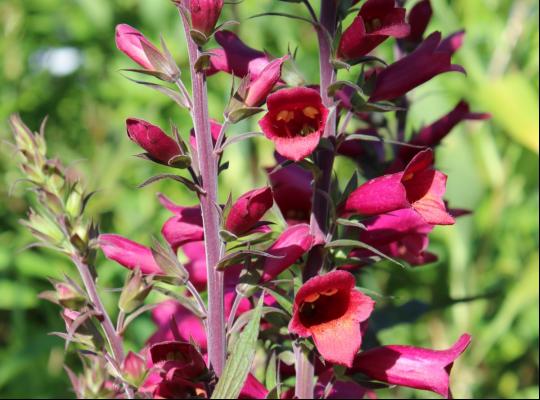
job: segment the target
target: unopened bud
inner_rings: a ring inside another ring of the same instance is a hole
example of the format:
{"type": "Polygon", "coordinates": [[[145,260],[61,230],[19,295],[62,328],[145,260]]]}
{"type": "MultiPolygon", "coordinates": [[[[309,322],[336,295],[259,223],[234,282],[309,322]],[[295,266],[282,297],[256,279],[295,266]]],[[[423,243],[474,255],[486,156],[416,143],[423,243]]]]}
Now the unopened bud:
{"type": "Polygon", "coordinates": [[[152,285],[147,284],[141,273],[140,269],[136,269],[128,278],[120,296],[119,303],[119,308],[125,313],[130,313],[142,305],[144,301],[152,289],[152,285]]]}

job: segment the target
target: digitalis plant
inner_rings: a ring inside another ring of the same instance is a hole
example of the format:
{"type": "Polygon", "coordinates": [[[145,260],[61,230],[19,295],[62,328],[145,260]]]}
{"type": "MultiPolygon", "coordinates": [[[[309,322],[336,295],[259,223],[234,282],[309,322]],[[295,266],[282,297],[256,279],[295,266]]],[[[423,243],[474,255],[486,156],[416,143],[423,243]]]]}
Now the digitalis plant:
{"type": "Polygon", "coordinates": [[[188,71],[181,71],[163,39],[158,47],[131,25],[116,26],[116,47],[139,66],[125,70],[144,79],[134,81],[164,94],[191,116],[192,126],[172,127],[170,131],[134,116],[126,116],[127,137],[144,150],[140,158],[170,168],[167,173],[147,178],[141,187],[166,178],[186,187],[192,192],[193,204],[178,204],[161,193],[156,197],[171,214],[161,230],[162,241],[155,239],[150,248],[115,233],[99,233],[97,224],[84,217],[85,206],[90,197],[82,183],[70,178],[59,161],[47,158],[43,128],[33,134],[16,115],[10,119],[22,173],[37,195],[37,204],[24,223],[40,243],[70,256],[80,276],[53,282],[54,290],[42,295],[60,306],[67,332],[57,334],[78,349],[82,362],[81,375],[68,370],[77,397],[144,398],[371,398],[375,389],[397,385],[426,390],[450,398],[449,378],[452,365],[472,340],[465,332],[449,350],[435,350],[395,344],[365,348],[363,338],[370,331],[369,320],[377,310],[376,298],[360,287],[364,271],[379,262],[393,263],[398,267],[418,267],[435,261],[438,256],[428,251],[429,235],[435,225],[452,225],[465,212],[448,208],[444,199],[447,176],[436,168],[436,148],[458,122],[489,118],[486,114],[472,113],[464,101],[442,118],[407,136],[405,129],[410,100],[406,93],[443,73],[465,71],[450,61],[464,39],[463,31],[445,37],[439,32],[425,34],[432,12],[429,0],[421,0],[411,8],[396,0],[319,0],[282,0],[295,10],[289,14],[265,12],[266,3],[261,3],[261,18],[284,18],[285,23],[310,23],[319,49],[320,80],[299,86],[290,71],[302,71],[293,54],[271,54],[248,46],[231,29],[231,21],[221,21],[223,11],[243,4],[226,4],[221,0],[175,0],[170,4],[177,9],[187,48],[188,71]],[[218,193],[235,192],[235,188],[219,188],[218,175],[228,168],[221,158],[230,146],[256,136],[264,137],[275,145],[276,165],[266,169],[268,183],[236,197],[220,198],[218,193]],[[118,301],[118,318],[114,325],[103,305],[95,283],[101,269],[95,262],[97,251],[129,270],[118,301]],[[123,334],[135,318],[150,311],[157,328],[143,349],[125,354],[123,334]],[[235,84],[228,102],[222,106],[220,122],[209,119],[208,86],[217,73],[230,75],[235,84]],[[340,188],[335,160],[344,156],[356,162],[357,172],[340,188]],[[262,131],[230,134],[230,126],[247,119],[262,131]],[[393,41],[395,58],[387,61],[375,56],[380,45],[393,41]],[[160,304],[148,304],[147,297],[154,290],[171,297],[160,304]],[[191,89],[184,84],[185,75],[190,74],[191,89]],[[264,384],[255,377],[266,376],[264,384]]]}

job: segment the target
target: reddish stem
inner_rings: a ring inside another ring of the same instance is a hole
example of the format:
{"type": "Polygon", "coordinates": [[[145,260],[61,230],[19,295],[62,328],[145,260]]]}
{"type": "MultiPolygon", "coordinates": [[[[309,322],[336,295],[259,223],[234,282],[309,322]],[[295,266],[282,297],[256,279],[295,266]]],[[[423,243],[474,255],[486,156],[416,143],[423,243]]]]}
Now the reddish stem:
{"type": "Polygon", "coordinates": [[[223,295],[223,273],[216,270],[216,266],[221,256],[221,243],[219,235],[220,217],[217,197],[218,175],[218,158],[213,152],[213,147],[208,109],[207,87],[205,74],[196,70],[195,64],[200,55],[199,49],[195,42],[191,39],[189,23],[180,12],[183,22],[188,51],[191,74],[193,103],[192,115],[197,145],[197,152],[202,186],[206,194],[199,196],[202,214],[205,242],[208,287],[208,312],[207,316],[208,326],[207,333],[209,362],[217,376],[221,375],[224,366],[226,353],[225,325],[223,295]]]}
{"type": "MultiPolygon", "coordinates": [[[[328,109],[334,105],[333,99],[328,96],[327,89],[335,80],[335,71],[331,61],[331,46],[330,37],[334,36],[337,20],[337,2],[333,0],[321,0],[320,22],[321,26],[317,30],[319,45],[320,85],[321,95],[324,104],[328,109]]],[[[311,229],[313,233],[322,232],[325,236],[328,232],[329,226],[328,220],[329,212],[328,194],[331,185],[333,165],[335,156],[334,151],[326,149],[319,149],[314,156],[315,162],[321,171],[321,175],[314,184],[313,203],[310,220],[311,229]]],[[[314,398],[314,374],[313,355],[295,346],[295,360],[296,378],[295,397],[300,398],[314,398]]],[[[316,246],[310,252],[303,273],[304,282],[317,274],[324,264],[325,251],[323,246],[316,246]]],[[[325,128],[324,137],[333,140],[336,133],[336,113],[332,112],[325,128]]]]}

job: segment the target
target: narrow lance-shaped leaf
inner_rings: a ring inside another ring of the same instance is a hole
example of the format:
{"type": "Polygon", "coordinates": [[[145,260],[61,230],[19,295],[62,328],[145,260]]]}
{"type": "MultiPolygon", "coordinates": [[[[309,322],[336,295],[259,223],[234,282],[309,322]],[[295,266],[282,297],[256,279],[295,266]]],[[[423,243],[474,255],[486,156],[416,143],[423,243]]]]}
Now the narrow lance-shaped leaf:
{"type": "Polygon", "coordinates": [[[256,308],[253,313],[252,318],[230,350],[230,355],[225,365],[224,370],[212,395],[211,399],[233,399],[238,397],[249,373],[254,358],[262,313],[264,294],[259,300],[256,308]]]}

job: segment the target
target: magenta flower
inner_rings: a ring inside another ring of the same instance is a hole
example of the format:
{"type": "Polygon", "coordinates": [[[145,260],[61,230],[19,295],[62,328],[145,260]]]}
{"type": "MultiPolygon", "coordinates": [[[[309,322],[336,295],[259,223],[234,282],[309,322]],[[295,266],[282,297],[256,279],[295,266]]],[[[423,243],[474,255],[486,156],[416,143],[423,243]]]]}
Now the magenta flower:
{"type": "Polygon", "coordinates": [[[281,72],[283,63],[289,58],[285,56],[274,60],[264,67],[259,76],[254,79],[251,79],[248,89],[247,95],[244,101],[245,105],[249,107],[258,107],[263,104],[274,87],[281,79],[281,72]]]}
{"type": "Polygon", "coordinates": [[[146,151],[148,156],[155,161],[167,165],[171,159],[181,154],[180,146],[170,137],[157,126],[143,120],[132,118],[126,119],[126,125],[128,137],[146,151]]]}
{"type": "Polygon", "coordinates": [[[200,206],[187,207],[183,207],[175,204],[162,194],[159,194],[159,200],[163,206],[175,215],[165,222],[162,228],[161,233],[166,240],[175,251],[180,247],[190,242],[200,241],[204,239],[204,233],[202,223],[202,218],[200,206]]]}
{"type": "Polygon", "coordinates": [[[306,224],[300,224],[291,226],[284,231],[277,239],[265,252],[281,258],[266,258],[263,267],[262,283],[273,279],[296,262],[302,255],[311,249],[314,245],[322,243],[322,240],[311,234],[310,226],[306,224]]]}
{"type": "Polygon", "coordinates": [[[151,51],[157,54],[161,54],[159,50],[140,32],[134,28],[126,24],[121,24],[116,26],[116,34],[115,36],[117,48],[145,69],[154,71],[155,69],[148,56],[147,51],[151,51]]]}
{"type": "Polygon", "coordinates": [[[206,74],[209,76],[221,71],[242,78],[250,73],[251,80],[257,79],[261,74],[265,67],[269,64],[271,60],[265,53],[249,47],[234,33],[230,31],[225,30],[215,33],[215,39],[223,49],[211,49],[210,68],[206,70],[206,74]]]}
{"type": "Polygon", "coordinates": [[[196,241],[187,243],[180,248],[188,260],[184,265],[189,274],[189,280],[194,285],[197,290],[206,290],[207,277],[204,241],[196,241]]]}
{"type": "MultiPolygon", "coordinates": [[[[426,250],[429,244],[428,234],[433,230],[433,225],[427,224],[420,214],[410,208],[406,208],[377,216],[363,221],[367,229],[360,232],[359,240],[372,246],[391,257],[404,260],[412,265],[422,265],[436,261],[437,257],[426,250]]],[[[364,249],[355,249],[350,254],[351,257],[362,258],[374,255],[371,251],[364,249]]]]}
{"type": "Polygon", "coordinates": [[[179,303],[172,300],[168,300],[161,303],[153,309],[151,315],[154,322],[157,326],[157,330],[146,342],[150,344],[155,344],[160,342],[174,340],[176,339],[171,329],[171,324],[176,322],[176,330],[180,335],[180,339],[188,342],[192,341],[204,351],[207,347],[207,341],[204,326],[200,319],[179,303]]]}
{"type": "Polygon", "coordinates": [[[451,64],[451,56],[453,52],[448,50],[448,46],[441,46],[441,36],[440,32],[434,32],[419,45],[417,49],[410,54],[387,67],[378,74],[376,80],[374,89],[369,99],[373,102],[398,98],[416,87],[428,81],[437,75],[447,72],[455,71],[465,73],[464,69],[460,66],[451,64]]]}
{"type": "Polygon", "coordinates": [[[268,391],[264,385],[260,382],[250,373],[247,378],[241,391],[238,398],[241,399],[263,399],[267,398],[268,391]]]}
{"type": "Polygon", "coordinates": [[[488,113],[474,113],[470,111],[469,104],[464,101],[460,101],[455,107],[454,109],[433,123],[423,128],[415,135],[409,143],[420,146],[434,147],[440,144],[440,143],[456,125],[465,120],[483,120],[488,119],[492,116],[488,113]]]}
{"type": "MultiPolygon", "coordinates": [[[[491,118],[490,113],[474,113],[470,111],[469,103],[461,100],[454,109],[431,124],[420,129],[417,133],[413,134],[412,138],[409,143],[414,145],[434,148],[439,145],[444,138],[451,132],[454,127],[463,121],[470,120],[483,120],[491,118]]],[[[389,169],[390,173],[403,168],[420,150],[417,148],[402,146],[399,151],[398,155],[389,169]]]]}
{"type": "Polygon", "coordinates": [[[434,225],[448,225],[454,223],[454,218],[447,212],[442,197],[446,189],[446,175],[433,169],[433,152],[429,150],[423,150],[416,155],[402,172],[383,176],[368,181],[352,192],[346,201],[344,207],[345,213],[355,213],[367,216],[386,213],[404,208],[411,208],[418,212],[424,219],[426,223],[434,225]]]}
{"type": "Polygon", "coordinates": [[[188,4],[191,20],[191,28],[202,33],[207,37],[211,35],[220,16],[222,8],[224,4],[224,0],[188,0],[189,6],[188,4]]]}
{"type": "Polygon", "coordinates": [[[150,347],[150,354],[153,367],[153,371],[146,380],[144,384],[144,391],[152,391],[152,398],[193,398],[204,392],[205,387],[202,380],[207,374],[207,369],[206,364],[202,356],[192,344],[175,341],[169,341],[156,344],[150,347]]]}
{"type": "Polygon", "coordinates": [[[370,390],[353,381],[342,381],[334,379],[335,375],[333,370],[331,367],[319,374],[317,383],[315,387],[315,398],[322,399],[351,399],[376,398],[373,391],[370,390]],[[330,382],[332,382],[330,393],[325,393],[330,382]]]}
{"type": "Polygon", "coordinates": [[[409,26],[405,21],[405,8],[395,7],[395,0],[369,0],[364,3],[357,16],[352,23],[344,32],[339,43],[338,54],[340,58],[352,60],[366,55],[382,43],[390,36],[398,38],[406,37],[410,31],[409,26]]]}
{"type": "Polygon", "coordinates": [[[266,137],[274,142],[278,153],[289,160],[298,161],[309,155],[315,150],[324,131],[328,112],[322,103],[319,92],[310,88],[299,87],[280,90],[270,95],[267,100],[268,110],[267,114],[260,120],[259,124],[266,137]]]}
{"type": "Polygon", "coordinates": [[[470,335],[464,334],[459,339],[449,350],[434,350],[409,346],[393,345],[376,348],[361,353],[355,358],[352,372],[360,372],[374,379],[396,385],[405,386],[423,390],[429,390],[447,398],[451,397],[449,386],[449,376],[454,362],[467,348],[471,340],[470,335]]]}
{"type": "Polygon", "coordinates": [[[374,307],[374,300],[355,289],[355,278],[351,273],[344,271],[334,271],[324,275],[311,278],[298,291],[294,301],[293,316],[289,324],[289,331],[302,337],[308,337],[312,336],[318,351],[326,361],[351,367],[355,356],[361,346],[362,338],[360,323],[368,319],[374,307]]]}
{"type": "Polygon", "coordinates": [[[410,34],[404,39],[408,42],[415,43],[420,43],[422,40],[425,31],[429,23],[432,16],[432,10],[430,0],[422,0],[417,3],[414,6],[411,10],[408,15],[408,22],[410,26],[410,34]]]}
{"type": "Polygon", "coordinates": [[[131,270],[138,268],[144,274],[164,274],[154,259],[151,249],[121,236],[114,234],[101,234],[98,239],[99,245],[106,257],[131,270]]]}
{"type": "Polygon", "coordinates": [[[225,229],[236,235],[241,235],[249,231],[273,205],[272,191],[270,187],[263,187],[263,188],[252,190],[242,195],[232,206],[227,217],[225,224],[225,229]]]}
{"type": "MultiPolygon", "coordinates": [[[[295,165],[289,165],[274,172],[268,175],[272,189],[275,201],[287,223],[292,225],[309,221],[312,205],[312,174],[308,171],[295,165]]],[[[273,168],[268,168],[267,172],[273,171],[273,168]]],[[[282,162],[281,156],[277,161],[282,162]]]]}

